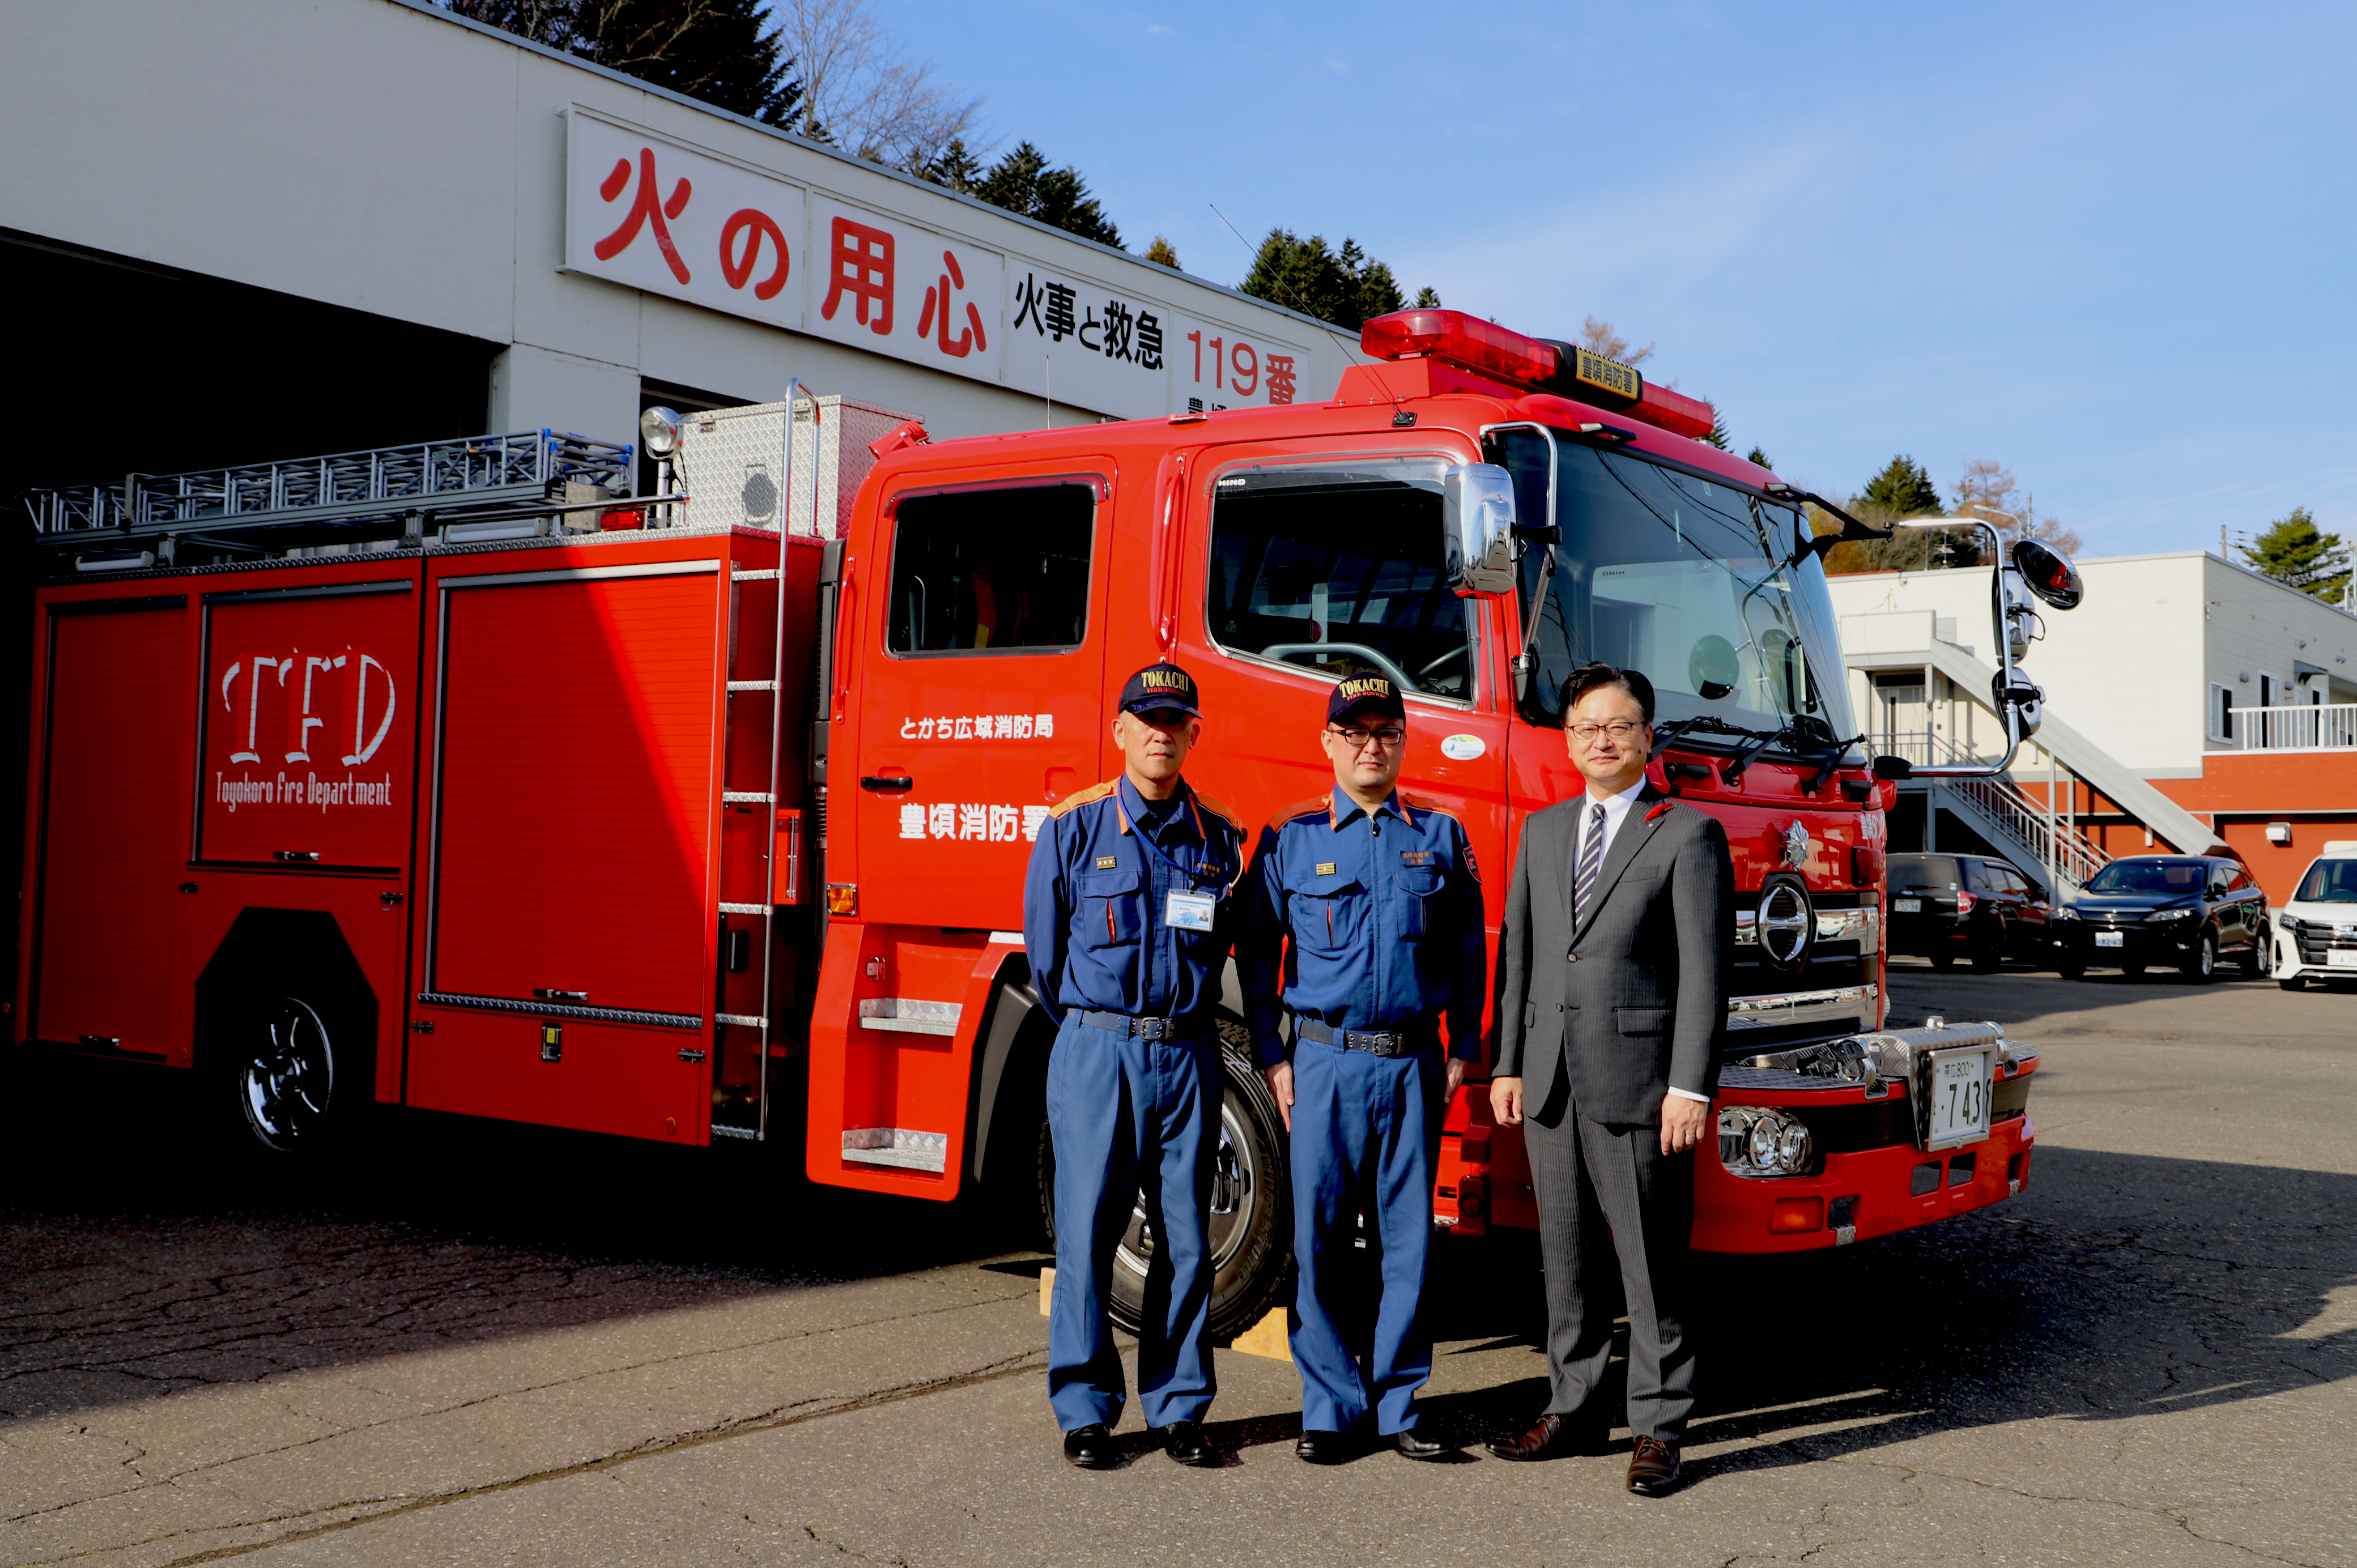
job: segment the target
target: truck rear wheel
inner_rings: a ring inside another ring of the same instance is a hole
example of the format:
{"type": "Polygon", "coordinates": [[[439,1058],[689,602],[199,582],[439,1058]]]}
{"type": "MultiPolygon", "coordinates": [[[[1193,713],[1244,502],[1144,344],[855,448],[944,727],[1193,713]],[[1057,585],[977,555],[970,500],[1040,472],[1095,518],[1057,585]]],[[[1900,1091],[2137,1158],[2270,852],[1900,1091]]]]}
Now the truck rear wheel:
{"type": "MultiPolygon", "coordinates": [[[[1280,1112],[1254,1062],[1248,1033],[1241,1022],[1223,1020],[1220,1027],[1224,1088],[1210,1221],[1213,1272],[1209,1332],[1213,1342],[1225,1342],[1259,1320],[1275,1301],[1291,1262],[1290,1195],[1286,1138],[1280,1112]]],[[[1142,1205],[1135,1211],[1114,1262],[1107,1309],[1115,1326],[1134,1335],[1141,1329],[1146,1272],[1154,1244],[1153,1231],[1142,1205]]]]}
{"type": "Polygon", "coordinates": [[[299,997],[283,997],[256,1008],[236,1033],[227,1062],[229,1081],[246,1129],[263,1147],[282,1154],[309,1153],[328,1144],[362,1085],[355,1076],[351,1051],[339,1046],[321,1011],[299,997]]]}

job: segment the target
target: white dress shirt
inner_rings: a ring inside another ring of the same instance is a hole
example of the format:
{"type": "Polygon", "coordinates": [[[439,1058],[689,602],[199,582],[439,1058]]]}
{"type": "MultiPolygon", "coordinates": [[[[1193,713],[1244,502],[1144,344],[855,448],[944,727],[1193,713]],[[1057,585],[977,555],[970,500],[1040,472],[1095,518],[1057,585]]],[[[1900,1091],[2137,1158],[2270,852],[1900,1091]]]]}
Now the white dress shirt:
{"type": "MultiPolygon", "coordinates": [[[[1636,784],[1602,800],[1605,815],[1603,829],[1604,841],[1598,854],[1599,865],[1609,855],[1612,843],[1625,822],[1646,784],[1641,777],[1636,784]]],[[[1577,854],[1584,854],[1597,798],[1593,795],[1592,790],[1583,795],[1577,854]]],[[[1687,1100],[1707,1104],[1709,1097],[1671,1086],[1667,1093],[1687,1100]]]]}

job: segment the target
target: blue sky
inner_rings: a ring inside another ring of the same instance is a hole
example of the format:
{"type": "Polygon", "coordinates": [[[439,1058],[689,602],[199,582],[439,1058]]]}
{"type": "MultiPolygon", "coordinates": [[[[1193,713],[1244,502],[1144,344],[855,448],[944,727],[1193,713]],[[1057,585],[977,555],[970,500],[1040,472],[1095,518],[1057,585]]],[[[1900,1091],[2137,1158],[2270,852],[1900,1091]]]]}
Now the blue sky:
{"type": "Polygon", "coordinates": [[[1210,203],[1255,242],[1271,225],[1357,238],[1412,291],[1429,282],[1449,304],[1544,336],[1571,336],[1589,313],[1658,348],[1646,371],[1722,406],[1739,451],[1760,443],[1783,475],[1834,495],[1854,491],[1895,452],[1915,455],[1944,487],[1975,457],[1999,459],[2097,555],[2199,547],[2307,504],[2326,526],[2357,536],[2352,286],[2357,286],[2357,6],[1623,4],[1081,5],[1060,0],[887,0],[884,15],[949,78],[985,98],[986,131],[1005,145],[1023,135],[1083,172],[1134,249],[1167,233],[1189,272],[1233,284],[1250,259],[1210,203]]]}

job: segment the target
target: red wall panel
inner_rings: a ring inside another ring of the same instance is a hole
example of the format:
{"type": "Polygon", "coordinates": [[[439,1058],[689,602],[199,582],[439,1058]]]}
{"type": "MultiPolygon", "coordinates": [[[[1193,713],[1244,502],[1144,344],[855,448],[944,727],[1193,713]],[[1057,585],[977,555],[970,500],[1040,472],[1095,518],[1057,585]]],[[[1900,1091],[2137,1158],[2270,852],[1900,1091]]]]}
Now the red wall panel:
{"type": "Polygon", "coordinates": [[[711,1005],[714,902],[707,877],[716,710],[716,577],[707,572],[683,575],[586,577],[475,586],[447,579],[430,990],[529,1001],[536,988],[587,993],[589,1006],[703,1015],[711,1005]]]}

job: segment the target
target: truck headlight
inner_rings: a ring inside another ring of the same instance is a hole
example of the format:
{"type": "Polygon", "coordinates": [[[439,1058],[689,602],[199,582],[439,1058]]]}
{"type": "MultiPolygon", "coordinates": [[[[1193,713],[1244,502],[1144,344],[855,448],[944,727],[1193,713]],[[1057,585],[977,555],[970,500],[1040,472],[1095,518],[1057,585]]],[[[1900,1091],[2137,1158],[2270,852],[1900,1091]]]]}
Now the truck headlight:
{"type": "Polygon", "coordinates": [[[1739,1106],[1725,1108],[1720,1112],[1718,1126],[1721,1161],[1731,1175],[1749,1178],[1798,1175],[1806,1170],[1813,1156],[1813,1142],[1807,1125],[1792,1113],[1774,1108],[1739,1106]]]}

